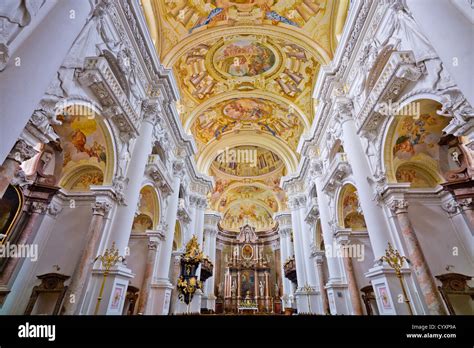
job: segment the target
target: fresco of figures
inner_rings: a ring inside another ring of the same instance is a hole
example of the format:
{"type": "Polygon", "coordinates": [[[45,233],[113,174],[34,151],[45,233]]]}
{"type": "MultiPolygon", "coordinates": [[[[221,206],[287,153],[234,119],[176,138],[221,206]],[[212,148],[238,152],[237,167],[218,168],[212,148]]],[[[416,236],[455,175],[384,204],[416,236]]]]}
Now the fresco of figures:
{"type": "Polygon", "coordinates": [[[364,217],[361,212],[361,209],[359,205],[359,198],[356,190],[354,186],[350,185],[346,185],[343,190],[340,198],[342,203],[341,209],[342,221],[344,225],[342,227],[346,228],[350,228],[354,230],[366,230],[366,226],[364,217]]]}
{"type": "Polygon", "coordinates": [[[272,228],[274,223],[272,217],[268,211],[264,208],[261,205],[246,201],[242,201],[232,206],[226,211],[223,219],[221,222],[221,226],[225,229],[233,231],[238,231],[241,226],[245,224],[249,224],[259,230],[266,230],[272,228]]]}
{"type": "Polygon", "coordinates": [[[439,157],[440,147],[438,143],[442,135],[444,129],[449,122],[448,118],[436,114],[436,105],[431,103],[425,104],[422,101],[424,112],[418,117],[401,117],[396,125],[392,140],[391,150],[392,149],[393,166],[397,182],[410,182],[415,187],[426,187],[435,185],[439,178],[435,175],[430,175],[425,168],[435,168],[435,172],[439,171],[439,157]]]}
{"type": "Polygon", "coordinates": [[[83,166],[88,166],[97,168],[97,170],[84,176],[80,181],[74,184],[79,188],[86,187],[90,185],[97,185],[102,183],[107,163],[106,146],[105,138],[103,133],[95,118],[84,116],[67,116],[61,115],[57,118],[63,124],[53,127],[61,140],[61,145],[63,149],[64,162],[63,163],[63,173],[69,172],[83,166]]]}
{"type": "Polygon", "coordinates": [[[218,50],[214,56],[215,65],[217,70],[224,75],[230,75],[234,77],[253,77],[264,73],[272,68],[275,63],[275,55],[268,47],[250,40],[239,40],[225,45],[218,50]]]}
{"type": "Polygon", "coordinates": [[[191,128],[193,134],[203,146],[213,140],[219,140],[224,135],[240,128],[250,129],[260,131],[279,138],[291,147],[295,149],[303,129],[302,123],[299,117],[291,110],[287,106],[266,100],[254,98],[241,98],[219,103],[214,107],[203,112],[196,118],[191,128]]]}

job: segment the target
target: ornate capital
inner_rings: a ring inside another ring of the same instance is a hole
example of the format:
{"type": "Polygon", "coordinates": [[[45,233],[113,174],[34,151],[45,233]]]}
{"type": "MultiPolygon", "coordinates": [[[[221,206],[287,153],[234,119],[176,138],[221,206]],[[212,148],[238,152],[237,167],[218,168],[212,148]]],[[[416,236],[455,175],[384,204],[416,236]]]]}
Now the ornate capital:
{"type": "Polygon", "coordinates": [[[61,212],[63,208],[60,204],[53,202],[51,202],[48,207],[47,211],[48,215],[53,216],[51,217],[56,217],[61,212]]]}
{"type": "Polygon", "coordinates": [[[353,118],[353,104],[352,100],[344,96],[334,97],[334,107],[333,105],[336,120],[341,124],[353,118]]]}
{"type": "Polygon", "coordinates": [[[459,198],[458,203],[462,210],[470,210],[474,209],[474,202],[473,198],[463,198],[465,199],[460,199],[459,198]]]}
{"type": "Polygon", "coordinates": [[[182,179],[184,177],[185,173],[185,164],[183,160],[181,159],[180,159],[173,162],[173,175],[181,178],[182,179]]]}
{"type": "Polygon", "coordinates": [[[291,227],[284,227],[279,229],[279,233],[281,237],[286,237],[291,235],[291,227]]]}
{"type": "Polygon", "coordinates": [[[207,208],[208,204],[207,199],[202,197],[198,199],[197,206],[202,209],[207,208]]]}
{"type": "Polygon", "coordinates": [[[400,214],[407,213],[408,211],[408,201],[404,199],[395,199],[391,201],[388,206],[395,214],[400,214]]]}
{"type": "Polygon", "coordinates": [[[8,158],[15,161],[20,164],[25,161],[28,160],[34,156],[38,153],[38,151],[28,144],[22,139],[21,139],[16,142],[16,143],[11,151],[7,157],[8,158]]]}
{"type": "Polygon", "coordinates": [[[44,214],[47,211],[48,205],[46,202],[40,201],[33,201],[30,206],[30,213],[40,214],[44,214]]]}
{"type": "Polygon", "coordinates": [[[156,251],[158,247],[159,243],[159,241],[158,240],[150,239],[148,242],[148,250],[152,250],[156,251]]]}
{"type": "MultiPolygon", "coordinates": [[[[157,228],[157,232],[163,235],[163,240],[166,239],[167,234],[169,226],[168,225],[166,222],[160,222],[157,228]]],[[[173,237],[172,235],[171,237],[173,237]]]]}
{"type": "Polygon", "coordinates": [[[103,216],[107,215],[111,208],[112,207],[110,203],[109,202],[101,201],[97,201],[91,204],[93,213],[93,215],[98,215],[103,216]]]}
{"type": "Polygon", "coordinates": [[[125,197],[125,188],[127,187],[129,179],[127,178],[119,177],[115,177],[112,182],[112,186],[114,190],[114,197],[116,202],[121,205],[125,205],[126,204],[125,197]]]}
{"type": "Polygon", "coordinates": [[[310,174],[314,176],[319,177],[322,175],[324,167],[322,161],[318,159],[313,159],[310,164],[310,174]]]}
{"type": "Polygon", "coordinates": [[[461,208],[458,202],[453,198],[448,202],[442,205],[442,209],[450,215],[454,215],[460,212],[461,210],[461,208]]]}
{"type": "Polygon", "coordinates": [[[302,194],[297,194],[299,195],[294,195],[290,197],[288,201],[291,210],[292,209],[293,210],[298,209],[302,207],[306,204],[306,196],[302,194]]]}
{"type": "Polygon", "coordinates": [[[143,120],[150,123],[155,124],[160,116],[161,111],[162,111],[161,107],[157,98],[150,98],[143,101],[142,106],[143,116],[143,120]]]}

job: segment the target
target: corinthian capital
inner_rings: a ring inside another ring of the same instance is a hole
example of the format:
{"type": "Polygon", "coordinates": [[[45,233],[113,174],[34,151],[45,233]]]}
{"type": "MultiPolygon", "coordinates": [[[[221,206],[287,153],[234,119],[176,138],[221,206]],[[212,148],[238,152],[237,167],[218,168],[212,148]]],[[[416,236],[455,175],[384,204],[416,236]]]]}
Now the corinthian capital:
{"type": "Polygon", "coordinates": [[[181,179],[184,177],[185,171],[184,173],[185,164],[183,160],[181,159],[180,159],[173,162],[173,175],[176,176],[180,177],[181,179]]]}
{"type": "Polygon", "coordinates": [[[323,163],[321,160],[317,159],[313,159],[310,164],[310,174],[315,176],[318,177],[322,175],[324,167],[323,168],[323,163]]]}
{"type": "Polygon", "coordinates": [[[111,208],[111,204],[108,202],[101,201],[97,201],[93,203],[92,204],[92,210],[94,215],[99,215],[104,216],[109,212],[111,208]]]}
{"type": "Polygon", "coordinates": [[[351,99],[344,96],[339,96],[334,98],[334,102],[333,106],[335,115],[337,121],[342,124],[347,121],[353,118],[353,103],[351,99]]]}
{"type": "Polygon", "coordinates": [[[154,125],[159,117],[160,117],[161,107],[157,98],[150,98],[145,100],[144,100],[142,104],[143,116],[144,121],[150,122],[154,125]]]}
{"type": "Polygon", "coordinates": [[[395,199],[389,203],[389,208],[396,214],[398,214],[407,213],[408,205],[408,201],[404,199],[395,199]]]}

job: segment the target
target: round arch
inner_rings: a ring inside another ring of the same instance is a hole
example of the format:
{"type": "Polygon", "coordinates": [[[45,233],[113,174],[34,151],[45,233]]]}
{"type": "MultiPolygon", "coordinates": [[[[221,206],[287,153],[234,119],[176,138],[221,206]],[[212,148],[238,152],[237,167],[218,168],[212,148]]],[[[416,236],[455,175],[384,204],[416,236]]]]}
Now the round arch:
{"type": "MultiPolygon", "coordinates": [[[[264,24],[257,29],[255,26],[245,25],[232,28],[232,35],[262,35],[269,36],[273,38],[288,40],[297,45],[303,48],[317,60],[322,66],[330,63],[330,55],[316,42],[304,34],[296,30],[282,26],[276,26],[264,24]]],[[[179,58],[192,48],[210,41],[222,38],[228,35],[228,26],[207,28],[207,30],[196,32],[178,42],[163,58],[162,62],[164,66],[168,68],[172,67],[179,58]]]]}
{"type": "Polygon", "coordinates": [[[363,213],[361,212],[359,202],[359,198],[356,187],[351,183],[347,183],[342,186],[339,192],[337,202],[337,213],[338,225],[344,228],[349,228],[356,231],[365,230],[367,229],[363,213]]]}
{"type": "Polygon", "coordinates": [[[278,205],[278,211],[282,210],[282,206],[280,201],[274,191],[268,186],[263,183],[259,182],[246,183],[244,182],[235,182],[226,187],[226,188],[222,193],[222,194],[219,198],[215,203],[215,207],[218,207],[219,204],[225,195],[229,193],[230,191],[239,187],[245,187],[252,186],[264,189],[265,190],[271,192],[272,195],[275,199],[278,205]]]}
{"type": "Polygon", "coordinates": [[[139,214],[144,214],[151,218],[152,224],[152,229],[156,229],[160,221],[160,215],[161,213],[159,196],[154,186],[150,184],[145,184],[140,190],[140,195],[139,206],[138,210],[139,214]]]}
{"type": "Polygon", "coordinates": [[[59,136],[59,140],[65,152],[65,162],[60,181],[60,186],[67,187],[71,185],[70,180],[75,177],[78,171],[83,172],[85,168],[95,167],[100,169],[103,176],[100,185],[107,185],[111,184],[116,168],[116,145],[113,134],[112,129],[105,118],[101,114],[101,110],[99,106],[89,100],[78,98],[70,98],[56,104],[55,111],[58,119],[62,123],[53,126],[56,132],[59,136]],[[67,149],[75,149],[77,159],[69,162],[67,149]],[[74,136],[80,131],[82,138],[74,136]],[[72,126],[76,121],[79,125],[72,126]],[[69,134],[66,127],[69,127],[69,134]],[[73,135],[72,130],[76,131],[73,135]],[[104,166],[101,162],[105,162],[104,166]]]}
{"type": "Polygon", "coordinates": [[[301,121],[305,130],[310,129],[310,122],[308,116],[294,103],[286,98],[267,91],[257,90],[253,91],[244,92],[240,91],[234,91],[217,95],[205,101],[197,106],[184,121],[184,127],[185,131],[189,132],[196,118],[209,108],[219,103],[236,98],[259,98],[274,102],[287,104],[293,108],[301,121]]]}
{"type": "Polygon", "coordinates": [[[411,182],[413,187],[424,186],[423,181],[432,188],[444,180],[439,172],[439,147],[437,143],[444,129],[451,120],[447,117],[438,115],[436,111],[441,107],[440,101],[441,97],[430,94],[418,94],[413,96],[405,98],[398,108],[398,115],[391,120],[387,126],[382,142],[383,153],[382,158],[382,166],[387,176],[389,182],[411,182]],[[403,115],[408,110],[419,110],[417,117],[403,115]],[[420,95],[432,98],[430,99],[420,99],[420,95]]]}

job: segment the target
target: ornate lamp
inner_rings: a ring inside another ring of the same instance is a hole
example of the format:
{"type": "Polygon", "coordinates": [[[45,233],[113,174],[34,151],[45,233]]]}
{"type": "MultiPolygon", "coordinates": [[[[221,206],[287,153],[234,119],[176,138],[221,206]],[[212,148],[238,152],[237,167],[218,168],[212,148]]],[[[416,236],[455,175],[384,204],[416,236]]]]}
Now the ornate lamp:
{"type": "Polygon", "coordinates": [[[187,244],[185,253],[181,257],[181,272],[177,282],[177,287],[179,294],[179,298],[189,306],[196,291],[202,288],[202,282],[196,277],[196,271],[203,258],[203,255],[198,243],[195,234],[187,244]]]}

